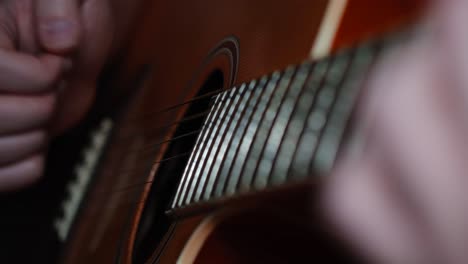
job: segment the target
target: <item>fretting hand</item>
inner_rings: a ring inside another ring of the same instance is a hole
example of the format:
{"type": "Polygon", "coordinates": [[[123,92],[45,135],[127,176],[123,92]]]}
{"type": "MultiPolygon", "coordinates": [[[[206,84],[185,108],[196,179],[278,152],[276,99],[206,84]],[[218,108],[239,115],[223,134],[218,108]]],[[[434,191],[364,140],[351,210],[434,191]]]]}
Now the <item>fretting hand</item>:
{"type": "Polygon", "coordinates": [[[345,153],[330,180],[324,198],[324,205],[329,216],[338,228],[338,233],[342,235],[360,252],[378,263],[468,263],[468,99],[468,1],[451,1],[441,0],[435,6],[429,19],[428,34],[414,41],[408,46],[386,58],[381,62],[369,84],[369,92],[364,99],[359,112],[367,140],[359,153],[345,153]]]}

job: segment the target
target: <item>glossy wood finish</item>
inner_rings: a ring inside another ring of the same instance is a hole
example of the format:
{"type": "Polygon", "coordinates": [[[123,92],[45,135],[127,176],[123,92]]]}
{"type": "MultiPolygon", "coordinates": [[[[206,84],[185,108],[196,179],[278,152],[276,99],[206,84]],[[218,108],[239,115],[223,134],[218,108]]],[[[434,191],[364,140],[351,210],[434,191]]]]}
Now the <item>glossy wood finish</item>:
{"type": "Polygon", "coordinates": [[[334,49],[356,43],[356,42],[373,36],[382,34],[385,32],[401,28],[409,24],[418,22],[415,18],[421,16],[424,10],[424,4],[425,0],[404,0],[384,1],[352,0],[347,6],[343,17],[341,25],[334,40],[334,49]]]}
{"type": "MultiPolygon", "coordinates": [[[[151,65],[151,71],[141,88],[131,87],[135,92],[127,110],[120,120],[119,130],[115,132],[86,202],[82,207],[63,258],[64,263],[131,263],[134,237],[142,209],[158,166],[155,162],[162,158],[167,145],[157,143],[170,139],[174,129],[162,130],[156,128],[182,118],[185,107],[162,114],[153,114],[160,110],[187,100],[194,96],[202,83],[215,69],[220,69],[225,77],[224,88],[241,83],[306,59],[312,47],[328,2],[324,0],[259,1],[241,0],[165,1],[149,0],[144,8],[134,36],[116,77],[115,87],[123,85],[127,87],[145,65],[151,65]],[[239,41],[239,56],[238,63],[223,52],[211,58],[212,50],[225,39],[233,36],[239,41]]],[[[402,21],[402,17],[384,16],[369,30],[364,23],[352,23],[355,14],[361,19],[363,10],[358,8],[358,15],[353,7],[354,1],[350,1],[345,16],[339,31],[344,36],[336,38],[334,47],[343,46],[356,41],[371,32],[378,32],[402,21]]],[[[164,263],[174,263],[189,236],[203,219],[203,215],[193,218],[179,219],[172,237],[168,236],[169,242],[160,260],[164,263]]],[[[397,14],[408,13],[408,5],[401,1],[378,1],[382,5],[391,6],[397,14]]],[[[252,218],[251,214],[237,219],[241,222],[252,218]]],[[[360,0],[355,2],[361,5],[373,2],[360,0]]],[[[202,250],[209,250],[209,245],[202,250]]]]}

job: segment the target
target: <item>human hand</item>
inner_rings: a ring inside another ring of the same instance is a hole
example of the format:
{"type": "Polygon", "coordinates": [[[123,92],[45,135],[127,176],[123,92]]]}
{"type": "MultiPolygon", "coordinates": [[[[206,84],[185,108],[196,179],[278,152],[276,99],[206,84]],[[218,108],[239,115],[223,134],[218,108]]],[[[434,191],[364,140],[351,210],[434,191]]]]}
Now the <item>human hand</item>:
{"type": "Polygon", "coordinates": [[[16,189],[34,182],[42,176],[47,144],[51,137],[75,125],[84,115],[94,99],[96,80],[117,36],[123,32],[123,28],[116,30],[115,26],[122,26],[122,20],[130,17],[129,7],[137,4],[124,4],[125,1],[95,0],[9,0],[0,2],[0,191],[16,189]],[[121,22],[116,22],[115,17],[119,17],[121,22]]]}
{"type": "Polygon", "coordinates": [[[466,189],[468,185],[468,48],[468,1],[443,1],[438,3],[433,7],[429,28],[430,34],[413,41],[410,45],[386,58],[381,62],[369,84],[369,90],[364,99],[359,114],[367,140],[359,152],[345,152],[331,176],[325,191],[323,206],[332,222],[336,224],[337,231],[347,239],[355,249],[371,260],[380,263],[468,263],[468,197],[466,189]]]}

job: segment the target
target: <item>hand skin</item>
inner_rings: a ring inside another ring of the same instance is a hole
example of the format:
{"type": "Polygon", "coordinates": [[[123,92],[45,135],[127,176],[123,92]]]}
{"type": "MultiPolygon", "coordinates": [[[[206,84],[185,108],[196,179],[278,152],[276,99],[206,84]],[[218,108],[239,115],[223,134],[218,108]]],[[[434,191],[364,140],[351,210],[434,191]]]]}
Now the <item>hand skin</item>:
{"type": "Polygon", "coordinates": [[[117,43],[122,42],[140,1],[110,0],[7,0],[0,3],[0,191],[9,191],[30,185],[39,179],[43,172],[44,161],[48,143],[51,137],[68,129],[80,121],[88,110],[94,99],[97,78],[104,64],[117,43]]]}
{"type": "Polygon", "coordinates": [[[331,222],[335,224],[337,232],[355,248],[374,263],[468,263],[468,109],[468,4],[466,0],[442,0],[434,3],[428,22],[429,33],[382,60],[376,70],[368,85],[368,89],[358,113],[367,139],[360,152],[346,151],[339,161],[327,184],[322,205],[331,222]]]}

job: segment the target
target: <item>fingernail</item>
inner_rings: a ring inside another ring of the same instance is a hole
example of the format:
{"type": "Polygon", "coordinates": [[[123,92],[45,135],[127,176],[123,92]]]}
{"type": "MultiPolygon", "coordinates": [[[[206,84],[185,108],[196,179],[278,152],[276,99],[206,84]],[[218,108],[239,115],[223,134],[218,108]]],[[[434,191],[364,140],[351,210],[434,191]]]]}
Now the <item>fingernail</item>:
{"type": "Polygon", "coordinates": [[[50,20],[45,22],[41,24],[41,30],[46,34],[54,37],[58,36],[59,37],[70,35],[72,30],[73,30],[74,24],[74,23],[68,20],[54,19],[56,20],[50,20]]]}
{"type": "Polygon", "coordinates": [[[73,45],[75,40],[74,36],[76,28],[76,24],[69,20],[55,19],[53,20],[49,20],[41,23],[40,27],[42,38],[46,45],[50,45],[56,47],[58,46],[61,47],[69,45],[73,45]]]}

